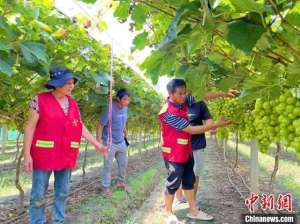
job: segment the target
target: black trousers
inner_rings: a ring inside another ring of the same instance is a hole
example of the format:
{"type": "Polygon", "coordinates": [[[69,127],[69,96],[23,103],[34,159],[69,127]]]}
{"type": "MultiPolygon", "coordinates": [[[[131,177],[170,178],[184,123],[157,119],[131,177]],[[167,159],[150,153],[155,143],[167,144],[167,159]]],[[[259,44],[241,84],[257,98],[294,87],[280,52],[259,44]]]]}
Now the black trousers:
{"type": "Polygon", "coordinates": [[[195,177],[195,175],[193,169],[194,164],[194,160],[191,156],[190,158],[187,162],[183,163],[177,163],[171,162],[167,160],[164,158],[165,165],[168,171],[168,176],[166,182],[166,192],[169,194],[175,194],[179,187],[182,182],[182,188],[185,190],[190,190],[194,189],[195,177]]]}

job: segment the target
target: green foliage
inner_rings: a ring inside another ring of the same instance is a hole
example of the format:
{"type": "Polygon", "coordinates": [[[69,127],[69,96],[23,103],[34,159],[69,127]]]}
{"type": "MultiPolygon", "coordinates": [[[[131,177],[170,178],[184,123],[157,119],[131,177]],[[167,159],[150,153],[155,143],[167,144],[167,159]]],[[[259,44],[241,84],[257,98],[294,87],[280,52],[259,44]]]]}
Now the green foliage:
{"type": "Polygon", "coordinates": [[[143,49],[148,43],[147,39],[148,35],[148,33],[146,32],[142,32],[144,33],[141,33],[134,38],[133,42],[134,46],[134,50],[137,50],[135,49],[139,50],[143,49]]]}
{"type": "Polygon", "coordinates": [[[138,30],[143,28],[144,23],[145,23],[147,18],[148,8],[143,6],[142,4],[139,4],[133,9],[131,18],[135,23],[136,29],[138,30]]]}
{"type": "Polygon", "coordinates": [[[37,43],[30,41],[24,41],[20,43],[21,52],[23,56],[26,61],[27,62],[31,64],[36,64],[39,62],[43,62],[47,63],[48,59],[46,52],[45,46],[43,44],[37,43]]]}
{"type": "MultiPolygon", "coordinates": [[[[238,129],[242,138],[260,138],[253,134],[257,129],[251,125],[257,118],[252,115],[257,99],[261,99],[265,102],[272,102],[282,95],[287,90],[295,88],[299,90],[300,78],[300,27],[300,2],[291,0],[283,1],[263,1],[247,0],[201,1],[195,0],[187,1],[183,0],[165,1],[160,1],[142,2],[132,5],[126,16],[131,19],[136,17],[136,12],[146,12],[147,26],[144,25],[144,17],[140,20],[141,24],[133,24],[136,30],[144,29],[139,33],[148,32],[147,45],[156,47],[140,66],[152,80],[155,84],[160,76],[167,75],[171,77],[180,77],[186,80],[188,88],[197,98],[201,98],[206,91],[226,91],[230,88],[238,89],[241,93],[238,106],[226,101],[214,110],[220,116],[230,112],[232,106],[232,113],[238,115],[242,119],[235,119],[237,123],[231,128],[220,129],[219,134],[226,138],[232,133],[237,134],[234,129],[238,129]]],[[[260,132],[263,139],[259,139],[263,150],[267,148],[269,143],[278,139],[265,137],[265,133],[260,132]]],[[[298,151],[298,139],[293,146],[298,151]]],[[[145,41],[141,41],[144,47],[145,41]]],[[[294,117],[291,122],[298,118],[294,117]]]]}
{"type": "Polygon", "coordinates": [[[97,0],[79,0],[86,3],[91,4],[95,3],[97,0]]]}
{"type": "Polygon", "coordinates": [[[0,58],[0,71],[5,74],[11,76],[12,74],[12,70],[11,65],[10,65],[4,60],[0,58]]]}
{"type": "Polygon", "coordinates": [[[250,53],[265,30],[260,26],[252,24],[242,21],[236,21],[238,22],[233,22],[228,25],[227,30],[226,38],[229,43],[234,45],[237,48],[242,50],[246,53],[250,53]]]}
{"type": "Polygon", "coordinates": [[[116,10],[115,9],[114,16],[115,16],[119,18],[120,19],[127,19],[127,18],[129,14],[130,0],[122,0],[124,1],[120,1],[120,3],[116,10]]]}
{"type": "Polygon", "coordinates": [[[264,6],[262,4],[258,3],[253,0],[230,0],[230,1],[235,8],[237,12],[256,12],[260,13],[260,14],[264,12],[264,6]]]}
{"type": "MultiPolygon", "coordinates": [[[[257,88],[257,93],[253,95],[252,88],[247,88],[248,84],[243,85],[243,80],[248,80],[254,73],[259,80],[271,80],[271,73],[274,66],[283,66],[283,70],[275,68],[278,73],[274,78],[280,80],[279,85],[292,88],[299,79],[295,74],[294,69],[298,70],[297,64],[300,60],[300,40],[297,19],[300,14],[299,4],[291,0],[273,5],[268,1],[262,2],[251,0],[244,1],[240,0],[216,1],[182,1],[178,0],[165,2],[161,1],[146,3],[141,2],[127,7],[126,12],[122,19],[132,18],[135,22],[134,27],[138,30],[143,29],[134,40],[135,47],[139,43],[142,49],[146,44],[157,47],[141,66],[155,83],[160,76],[164,75],[185,77],[189,69],[204,63],[209,57],[210,63],[205,72],[211,75],[211,79],[203,79],[203,83],[199,83],[199,86],[209,86],[227,90],[231,81],[252,101],[257,95],[274,94],[276,88],[257,88]],[[148,19],[147,26],[143,26],[146,18],[148,19]],[[280,18],[279,13],[284,16],[284,20],[280,18]],[[145,36],[145,32],[148,33],[146,42],[145,36]],[[215,77],[220,75],[231,77],[215,77]],[[156,22],[159,18],[161,23],[156,22]]],[[[124,8],[126,1],[120,3],[116,12],[124,8]]],[[[191,91],[195,92],[198,88],[194,87],[191,91]]]]}
{"type": "Polygon", "coordinates": [[[158,174],[157,170],[152,168],[146,171],[140,172],[138,176],[131,177],[129,181],[129,185],[131,189],[132,193],[128,196],[123,190],[117,189],[113,189],[113,196],[110,198],[105,198],[101,195],[97,195],[83,202],[82,206],[80,207],[81,211],[81,216],[77,223],[94,223],[98,222],[105,223],[119,223],[122,218],[124,219],[124,214],[130,213],[132,209],[137,208],[135,207],[140,206],[145,199],[148,192],[153,188],[153,184],[157,183],[158,174]]]}
{"type": "MultiPolygon", "coordinates": [[[[11,128],[22,130],[28,113],[28,105],[33,96],[44,90],[43,85],[48,80],[49,68],[53,66],[65,65],[81,78],[72,94],[78,102],[85,125],[93,130],[100,114],[105,109],[108,103],[107,97],[110,78],[110,46],[100,44],[91,38],[83,28],[74,26],[69,19],[54,9],[51,1],[44,1],[36,0],[31,3],[24,4],[24,1],[5,2],[1,1],[0,6],[1,15],[0,22],[0,124],[6,123],[11,128]]],[[[157,111],[160,105],[161,98],[148,84],[131,69],[115,58],[114,73],[114,90],[123,87],[129,88],[133,92],[131,109],[135,119],[143,116],[143,120],[148,126],[150,130],[157,128],[155,113],[144,118],[142,112],[150,107],[157,111]],[[154,103],[139,105],[138,100],[147,101],[148,97],[152,99],[154,103]],[[150,91],[134,90],[138,87],[146,88],[150,91]],[[130,79],[129,83],[125,77],[130,79]]],[[[141,128],[136,125],[131,125],[131,131],[138,132],[141,128]]],[[[133,124],[133,118],[129,117],[129,124],[133,124]]],[[[141,43],[137,43],[138,47],[141,48],[141,43]]],[[[129,5],[131,1],[123,2],[129,5]]]]}

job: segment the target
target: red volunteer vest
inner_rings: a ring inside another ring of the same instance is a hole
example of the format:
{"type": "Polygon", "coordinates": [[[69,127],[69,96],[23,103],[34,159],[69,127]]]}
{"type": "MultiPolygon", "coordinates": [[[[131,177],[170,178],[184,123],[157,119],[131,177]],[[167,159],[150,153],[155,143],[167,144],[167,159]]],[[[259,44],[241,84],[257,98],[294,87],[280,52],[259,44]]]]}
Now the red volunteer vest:
{"type": "Polygon", "coordinates": [[[69,104],[69,109],[67,117],[56,98],[49,92],[46,93],[42,93],[38,95],[39,113],[39,120],[34,135],[31,148],[31,154],[33,161],[33,168],[36,170],[52,170],[73,169],[76,165],[77,158],[82,134],[82,126],[79,109],[76,101],[72,97],[68,96],[69,104]]]}
{"type": "Polygon", "coordinates": [[[164,114],[169,112],[175,115],[183,118],[188,119],[188,114],[186,106],[183,105],[181,109],[177,108],[171,103],[167,102],[162,109],[159,115],[160,122],[161,128],[161,140],[162,138],[161,146],[162,154],[165,159],[172,162],[181,163],[187,162],[192,155],[192,151],[191,138],[190,134],[172,127],[164,122],[163,123],[164,114]]]}

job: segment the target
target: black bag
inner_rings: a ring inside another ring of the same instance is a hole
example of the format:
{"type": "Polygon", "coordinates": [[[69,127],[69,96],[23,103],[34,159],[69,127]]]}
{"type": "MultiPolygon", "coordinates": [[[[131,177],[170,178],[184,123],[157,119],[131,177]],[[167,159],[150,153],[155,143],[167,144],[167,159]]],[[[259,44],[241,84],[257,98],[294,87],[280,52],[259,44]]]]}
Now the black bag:
{"type": "Polygon", "coordinates": [[[124,137],[125,142],[127,147],[130,145],[126,137],[124,137]]]}

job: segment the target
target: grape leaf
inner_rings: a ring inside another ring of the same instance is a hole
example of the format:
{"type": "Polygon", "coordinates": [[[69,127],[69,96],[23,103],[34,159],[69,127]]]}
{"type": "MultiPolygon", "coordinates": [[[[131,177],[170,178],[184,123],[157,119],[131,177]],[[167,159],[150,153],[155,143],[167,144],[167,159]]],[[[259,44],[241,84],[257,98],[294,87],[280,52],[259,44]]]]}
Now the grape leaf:
{"type": "Polygon", "coordinates": [[[265,31],[263,27],[249,23],[242,21],[236,21],[238,22],[233,22],[228,25],[227,29],[226,38],[229,43],[233,45],[237,48],[242,50],[243,51],[248,54],[251,53],[252,50],[255,45],[265,31]]]}
{"type": "Polygon", "coordinates": [[[133,42],[134,46],[133,50],[140,50],[144,48],[148,43],[148,33],[146,32],[144,32],[139,34],[134,38],[133,42]]]}
{"type": "Polygon", "coordinates": [[[288,85],[296,87],[299,85],[300,85],[300,78],[299,74],[300,68],[300,63],[299,61],[295,61],[294,63],[288,65],[287,70],[287,81],[288,85]]]}
{"type": "Polygon", "coordinates": [[[237,11],[242,12],[257,12],[261,14],[264,12],[264,8],[262,4],[258,3],[253,0],[230,0],[230,1],[234,7],[235,7],[237,11]]]}
{"type": "Polygon", "coordinates": [[[5,40],[1,39],[0,40],[0,50],[3,51],[4,51],[8,53],[12,48],[13,50],[13,48],[12,44],[11,44],[5,40]]]}
{"type": "Polygon", "coordinates": [[[146,22],[147,14],[148,10],[144,5],[140,4],[136,6],[133,10],[131,16],[132,19],[135,23],[136,28],[138,28],[138,30],[142,28],[144,23],[146,22]]]}
{"type": "Polygon", "coordinates": [[[119,18],[120,19],[127,19],[128,15],[129,17],[129,12],[130,2],[132,1],[128,0],[122,0],[124,1],[120,1],[120,2],[114,13],[114,16],[119,18]]]}
{"type": "Polygon", "coordinates": [[[12,69],[11,65],[4,60],[0,58],[0,72],[1,72],[7,75],[11,76],[12,74],[12,69]]]}
{"type": "Polygon", "coordinates": [[[20,43],[20,45],[21,51],[25,59],[28,63],[34,64],[40,61],[47,63],[48,61],[48,57],[46,53],[46,49],[44,45],[43,44],[31,41],[24,41],[20,43]]]}

